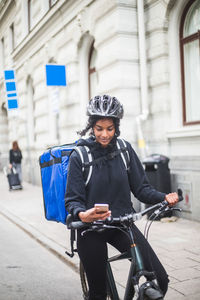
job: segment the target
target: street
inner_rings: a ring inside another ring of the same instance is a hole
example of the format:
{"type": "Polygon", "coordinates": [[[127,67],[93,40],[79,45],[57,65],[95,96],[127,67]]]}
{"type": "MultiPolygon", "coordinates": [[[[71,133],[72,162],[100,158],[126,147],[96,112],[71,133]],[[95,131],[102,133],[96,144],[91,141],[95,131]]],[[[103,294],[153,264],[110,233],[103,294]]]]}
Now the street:
{"type": "Polygon", "coordinates": [[[0,248],[0,300],[41,300],[45,299],[54,300],[81,300],[81,291],[79,277],[77,273],[54,255],[52,254],[15,225],[2,216],[0,214],[0,241],[1,239],[0,248]]]}

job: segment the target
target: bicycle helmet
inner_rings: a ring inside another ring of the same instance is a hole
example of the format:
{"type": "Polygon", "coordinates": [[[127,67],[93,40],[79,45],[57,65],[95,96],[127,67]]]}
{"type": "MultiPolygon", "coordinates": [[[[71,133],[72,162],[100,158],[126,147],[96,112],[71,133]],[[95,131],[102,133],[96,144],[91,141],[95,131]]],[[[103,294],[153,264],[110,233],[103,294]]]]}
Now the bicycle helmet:
{"type": "Polygon", "coordinates": [[[112,117],[120,119],[123,117],[123,112],[124,112],[122,104],[119,101],[116,97],[110,97],[109,95],[105,95],[101,96],[97,95],[99,96],[96,96],[90,100],[87,109],[87,115],[90,116],[97,116],[108,117],[112,117]]]}

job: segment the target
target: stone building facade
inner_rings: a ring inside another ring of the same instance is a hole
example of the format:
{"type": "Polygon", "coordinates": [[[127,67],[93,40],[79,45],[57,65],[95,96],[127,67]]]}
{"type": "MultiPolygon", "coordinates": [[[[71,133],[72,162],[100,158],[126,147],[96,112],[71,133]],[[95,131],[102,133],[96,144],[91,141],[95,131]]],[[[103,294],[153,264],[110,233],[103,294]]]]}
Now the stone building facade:
{"type": "Polygon", "coordinates": [[[40,184],[40,176],[38,157],[48,146],[72,142],[77,139],[76,131],[84,127],[86,122],[85,108],[89,98],[97,94],[113,94],[122,101],[125,111],[125,116],[121,123],[121,133],[124,138],[130,141],[142,159],[151,153],[160,153],[170,158],[170,165],[172,189],[182,188],[185,195],[183,216],[200,221],[200,105],[197,96],[200,91],[197,83],[200,78],[199,50],[200,10],[200,0],[195,0],[40,0],[0,0],[0,162],[2,167],[8,162],[8,151],[13,140],[18,140],[23,153],[23,178],[34,184],[40,184]],[[15,69],[19,107],[18,111],[7,111],[3,70],[15,69]],[[53,88],[46,86],[45,65],[50,63],[66,65],[67,87],[53,88]],[[56,112],[52,99],[56,92],[57,106],[56,112]]]}

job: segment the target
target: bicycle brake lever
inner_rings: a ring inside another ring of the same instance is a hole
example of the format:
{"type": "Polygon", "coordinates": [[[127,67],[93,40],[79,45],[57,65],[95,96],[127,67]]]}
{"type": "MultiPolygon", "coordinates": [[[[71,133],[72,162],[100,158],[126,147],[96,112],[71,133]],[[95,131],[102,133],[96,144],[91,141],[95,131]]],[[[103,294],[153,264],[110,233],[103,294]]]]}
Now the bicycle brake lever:
{"type": "Polygon", "coordinates": [[[176,211],[182,212],[181,211],[183,210],[180,208],[171,208],[171,210],[176,211]]]}
{"type": "Polygon", "coordinates": [[[132,217],[132,219],[134,222],[142,219],[142,217],[143,217],[141,213],[139,212],[140,213],[135,213],[132,217]]]}
{"type": "Polygon", "coordinates": [[[159,216],[161,213],[166,212],[170,210],[171,210],[171,208],[167,206],[168,207],[162,206],[156,210],[151,214],[150,218],[153,219],[159,216]]]}
{"type": "Polygon", "coordinates": [[[91,229],[87,229],[81,232],[81,236],[84,236],[87,232],[91,231],[95,231],[91,229]]]}

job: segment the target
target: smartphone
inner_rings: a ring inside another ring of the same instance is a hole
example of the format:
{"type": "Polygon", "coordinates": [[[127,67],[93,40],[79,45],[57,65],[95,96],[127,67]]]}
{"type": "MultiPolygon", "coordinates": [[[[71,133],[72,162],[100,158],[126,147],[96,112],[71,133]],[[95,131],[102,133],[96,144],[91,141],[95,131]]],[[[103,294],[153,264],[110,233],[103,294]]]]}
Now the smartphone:
{"type": "Polygon", "coordinates": [[[107,204],[96,204],[93,206],[99,208],[98,214],[99,213],[104,213],[108,211],[109,209],[109,205],[107,204]]]}

